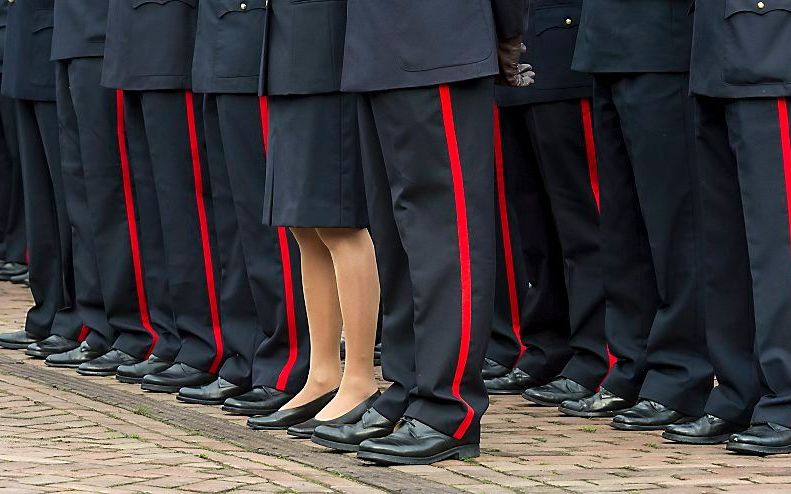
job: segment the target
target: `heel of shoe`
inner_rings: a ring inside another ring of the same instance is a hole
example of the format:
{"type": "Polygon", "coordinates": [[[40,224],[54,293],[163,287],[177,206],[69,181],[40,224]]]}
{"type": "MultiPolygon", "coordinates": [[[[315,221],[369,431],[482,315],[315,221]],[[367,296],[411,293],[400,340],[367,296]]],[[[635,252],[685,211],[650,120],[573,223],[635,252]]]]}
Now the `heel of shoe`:
{"type": "Polygon", "coordinates": [[[463,446],[456,450],[455,454],[453,458],[459,460],[463,460],[480,456],[480,447],[477,443],[463,446]]]}

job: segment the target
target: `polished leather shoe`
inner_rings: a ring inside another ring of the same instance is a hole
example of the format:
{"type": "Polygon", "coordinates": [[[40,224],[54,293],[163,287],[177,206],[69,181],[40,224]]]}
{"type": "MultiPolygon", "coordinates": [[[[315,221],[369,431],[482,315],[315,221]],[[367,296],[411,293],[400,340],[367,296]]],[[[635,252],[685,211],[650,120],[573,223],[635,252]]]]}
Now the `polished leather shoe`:
{"type": "Polygon", "coordinates": [[[559,408],[560,412],[566,415],[577,417],[590,418],[595,418],[612,417],[634,406],[634,402],[622,398],[610,392],[602,387],[596,394],[584,399],[573,401],[571,400],[562,402],[559,408]]]}
{"type": "Polygon", "coordinates": [[[45,364],[52,367],[73,368],[77,368],[82,364],[97,358],[103,354],[103,352],[92,348],[85,340],[76,348],[66,352],[49,355],[45,360],[45,364]]]}
{"type": "Polygon", "coordinates": [[[489,358],[485,358],[481,371],[481,375],[484,380],[489,380],[507,375],[511,370],[511,369],[489,358]]]}
{"type": "Polygon", "coordinates": [[[77,369],[77,373],[87,376],[108,376],[115,375],[119,366],[124,365],[133,365],[142,361],[141,359],[128,354],[118,349],[112,349],[104,354],[88,362],[81,364],[77,369]]]}
{"type": "Polygon", "coordinates": [[[489,394],[494,395],[517,395],[522,394],[528,388],[539,385],[530,375],[518,368],[515,368],[503,376],[485,380],[485,385],[489,394]]]}
{"type": "Polygon", "coordinates": [[[29,345],[24,353],[30,357],[45,358],[50,355],[66,352],[75,349],[81,344],[75,340],[72,340],[59,335],[52,335],[41,341],[29,345]]]}
{"type": "Polygon", "coordinates": [[[479,456],[480,452],[479,444],[462,441],[444,434],[413,418],[403,418],[393,433],[383,438],[365,440],[359,445],[358,458],[367,461],[387,465],[425,465],[448,459],[456,459],[461,460],[479,456]]]}
{"type": "Polygon", "coordinates": [[[173,365],[172,362],[162,359],[154,355],[152,355],[147,359],[132,365],[122,365],[118,367],[116,374],[116,378],[119,382],[131,384],[141,384],[143,380],[144,376],[151,374],[157,374],[167,369],[173,365]]]}
{"type": "Polygon", "coordinates": [[[687,444],[706,445],[719,444],[727,442],[731,435],[743,432],[747,427],[729,422],[709,414],[707,414],[702,417],[692,422],[668,425],[661,437],[674,442],[687,444]]]}
{"type": "Polygon", "coordinates": [[[559,406],[562,402],[569,400],[579,400],[587,398],[595,394],[595,392],[568,378],[559,378],[545,385],[526,389],[522,395],[523,398],[534,403],[542,406],[555,407],[559,406]]]}
{"type": "Polygon", "coordinates": [[[321,425],[335,425],[352,424],[360,421],[364,413],[373,406],[375,402],[382,394],[378,391],[359,404],[351,410],[337,418],[329,420],[319,420],[315,418],[311,418],[306,421],[288,428],[287,433],[292,436],[304,439],[310,439],[314,432],[315,428],[321,425]]]}
{"type": "Polygon", "coordinates": [[[284,430],[313,418],[328,404],[337,393],[336,389],[317,398],[312,401],[298,407],[280,410],[264,416],[256,416],[249,418],[246,425],[255,430],[284,430]]]}
{"type": "Polygon", "coordinates": [[[28,266],[24,264],[13,262],[5,262],[0,269],[0,281],[9,281],[11,278],[28,272],[28,266]]]}
{"type": "Polygon", "coordinates": [[[238,415],[255,416],[268,415],[274,413],[291,400],[294,395],[273,388],[262,386],[253,388],[253,389],[239,396],[225,400],[222,409],[227,412],[238,415]]]}
{"type": "Polygon", "coordinates": [[[12,284],[25,285],[29,285],[29,272],[25,271],[27,272],[14,276],[10,277],[9,280],[12,284]]]}
{"type": "Polygon", "coordinates": [[[373,407],[365,412],[360,420],[353,424],[341,425],[330,424],[320,425],[315,428],[311,441],[322,446],[342,452],[355,452],[359,450],[359,446],[363,441],[388,436],[393,432],[396,424],[377,412],[373,407]]]}
{"type": "Polygon", "coordinates": [[[12,332],[0,334],[0,347],[8,349],[26,349],[29,345],[38,342],[43,340],[30,335],[24,330],[20,330],[12,332]]]}
{"type": "Polygon", "coordinates": [[[186,403],[206,405],[221,405],[229,398],[235,397],[243,394],[249,389],[244,387],[236,385],[219,377],[214,381],[203,386],[197,387],[185,387],[180,389],[176,398],[180,401],[186,403]]]}
{"type": "Polygon", "coordinates": [[[194,368],[182,363],[175,363],[167,369],[156,374],[151,374],[144,376],[141,386],[141,389],[154,392],[177,393],[181,388],[202,386],[210,383],[218,378],[214,375],[194,368]]]}
{"type": "Polygon", "coordinates": [[[661,404],[650,400],[643,400],[631,408],[620,413],[613,418],[612,427],[621,430],[634,431],[663,430],[670,425],[690,422],[696,420],[696,418],[684,415],[661,404]]]}
{"type": "Polygon", "coordinates": [[[374,366],[381,366],[381,357],[382,347],[381,343],[379,343],[375,345],[374,350],[374,366]]]}
{"type": "Polygon", "coordinates": [[[791,428],[774,423],[752,424],[746,431],[732,435],[729,439],[727,445],[727,450],[742,454],[761,455],[765,455],[791,453],[791,428]]]}

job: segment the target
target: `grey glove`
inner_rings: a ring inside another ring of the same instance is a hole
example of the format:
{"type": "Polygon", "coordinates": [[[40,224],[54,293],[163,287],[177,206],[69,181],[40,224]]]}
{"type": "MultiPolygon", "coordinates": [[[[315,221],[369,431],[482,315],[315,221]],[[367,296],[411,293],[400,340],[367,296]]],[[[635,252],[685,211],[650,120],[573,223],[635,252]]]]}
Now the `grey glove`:
{"type": "Polygon", "coordinates": [[[532,71],[532,65],[520,63],[522,54],[526,52],[526,48],[521,39],[521,35],[507,40],[503,40],[498,43],[498,57],[500,72],[496,82],[499,84],[514,87],[524,87],[528,86],[534,82],[535,72],[532,71]]]}

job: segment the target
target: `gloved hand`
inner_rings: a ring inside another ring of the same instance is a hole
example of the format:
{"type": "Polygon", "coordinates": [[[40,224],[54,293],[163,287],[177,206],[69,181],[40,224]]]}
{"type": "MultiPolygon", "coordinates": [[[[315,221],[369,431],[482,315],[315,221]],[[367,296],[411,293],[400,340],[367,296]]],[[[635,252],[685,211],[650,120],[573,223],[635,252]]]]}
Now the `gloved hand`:
{"type": "Polygon", "coordinates": [[[503,40],[498,43],[498,57],[500,72],[496,82],[499,84],[514,87],[524,87],[528,86],[534,82],[535,72],[532,71],[532,66],[528,64],[522,64],[520,61],[522,54],[526,52],[526,47],[522,42],[521,35],[507,40],[503,40]]]}

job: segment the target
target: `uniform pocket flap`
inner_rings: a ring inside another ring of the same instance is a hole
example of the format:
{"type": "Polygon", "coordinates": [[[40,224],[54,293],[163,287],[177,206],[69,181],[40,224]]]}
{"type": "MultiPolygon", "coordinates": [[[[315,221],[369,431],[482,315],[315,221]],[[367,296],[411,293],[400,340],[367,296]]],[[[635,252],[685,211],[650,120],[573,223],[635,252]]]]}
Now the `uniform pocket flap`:
{"type": "Polygon", "coordinates": [[[568,29],[577,27],[581,13],[581,7],[578,5],[560,5],[556,6],[536,9],[533,18],[536,36],[538,36],[551,29],[568,29]]]}
{"type": "Polygon", "coordinates": [[[132,8],[136,9],[143,5],[148,4],[156,4],[163,5],[174,2],[179,2],[187,5],[193,8],[197,7],[197,0],[130,0],[132,8]]]}
{"type": "Polygon", "coordinates": [[[221,0],[216,7],[217,12],[216,13],[218,17],[222,17],[227,14],[233,12],[249,12],[249,11],[265,9],[268,7],[268,0],[221,0]]]}
{"type": "Polygon", "coordinates": [[[54,22],[54,15],[53,10],[49,9],[43,10],[35,10],[33,18],[32,29],[34,33],[44,30],[48,29],[53,28],[54,22]]]}
{"type": "Polygon", "coordinates": [[[760,15],[764,15],[769,12],[781,10],[791,13],[791,0],[725,0],[725,11],[724,15],[726,19],[731,17],[736,14],[743,13],[752,13],[760,15]]]}

